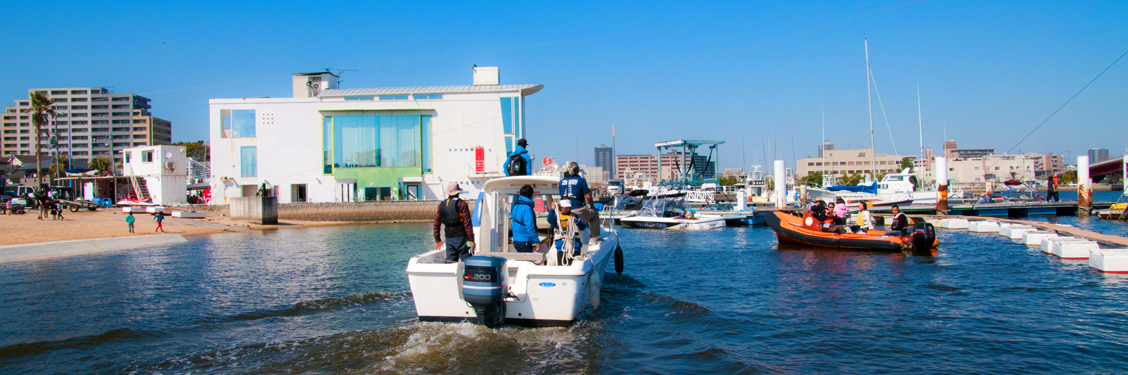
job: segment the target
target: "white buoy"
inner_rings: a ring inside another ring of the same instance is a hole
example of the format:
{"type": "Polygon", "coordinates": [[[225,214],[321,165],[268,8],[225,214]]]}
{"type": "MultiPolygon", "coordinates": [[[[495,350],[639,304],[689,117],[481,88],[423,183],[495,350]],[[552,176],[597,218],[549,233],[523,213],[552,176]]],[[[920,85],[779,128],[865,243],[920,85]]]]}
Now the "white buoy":
{"type": "Polygon", "coordinates": [[[984,220],[982,221],[976,221],[969,224],[969,231],[979,233],[996,233],[1000,231],[1000,226],[997,222],[984,220]]]}
{"type": "Polygon", "coordinates": [[[1094,241],[1074,241],[1070,242],[1062,242],[1055,250],[1054,255],[1064,259],[1089,259],[1091,251],[1100,250],[1099,245],[1094,241]]]}
{"type": "Polygon", "coordinates": [[[1032,227],[1022,227],[1018,228],[1010,228],[1009,238],[1013,240],[1021,242],[1025,233],[1037,231],[1037,229],[1032,227]]]}
{"type": "Polygon", "coordinates": [[[1048,231],[1034,231],[1032,232],[1028,232],[1024,234],[1022,239],[1024,243],[1028,246],[1041,246],[1042,241],[1047,238],[1058,237],[1058,235],[1056,232],[1048,231]]]}
{"type": "Polygon", "coordinates": [[[1090,252],[1089,263],[1090,267],[1106,273],[1128,273],[1128,249],[1098,249],[1090,252]]]}
{"type": "MultiPolygon", "coordinates": [[[[1002,224],[999,231],[999,235],[1004,237],[1013,238],[1012,234],[1015,230],[1020,229],[1029,229],[1033,231],[1034,227],[1028,225],[1014,224],[1002,224]]],[[[1021,236],[1021,234],[1018,235],[1021,236]]]]}
{"type": "Polygon", "coordinates": [[[1040,245],[1041,250],[1046,253],[1051,254],[1054,252],[1056,246],[1062,242],[1073,241],[1084,241],[1084,239],[1074,237],[1066,236],[1059,236],[1057,237],[1051,237],[1043,238],[1040,245]]]}
{"type": "Polygon", "coordinates": [[[951,229],[968,229],[970,222],[966,219],[942,219],[939,226],[942,228],[951,229]]]}

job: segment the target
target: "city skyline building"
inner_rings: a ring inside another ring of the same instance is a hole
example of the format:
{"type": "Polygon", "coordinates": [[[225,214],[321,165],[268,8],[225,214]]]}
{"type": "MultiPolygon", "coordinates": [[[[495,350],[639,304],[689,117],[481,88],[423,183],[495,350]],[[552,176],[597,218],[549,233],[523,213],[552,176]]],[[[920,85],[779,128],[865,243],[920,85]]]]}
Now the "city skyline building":
{"type": "Polygon", "coordinates": [[[1107,148],[1093,148],[1088,151],[1088,155],[1091,163],[1096,163],[1106,161],[1110,158],[1109,151],[1107,148]]]}
{"type": "MultiPolygon", "coordinates": [[[[157,118],[150,113],[151,107],[149,98],[133,94],[116,94],[104,87],[69,87],[65,88],[30,88],[27,93],[42,92],[52,101],[56,116],[50,117],[42,130],[39,147],[42,156],[69,156],[76,160],[91,160],[98,157],[121,161],[120,151],[126,148],[141,146],[163,145],[172,144],[172,125],[170,121],[157,118]]],[[[34,124],[31,119],[32,113],[25,112],[30,106],[29,99],[17,99],[14,106],[7,106],[0,119],[0,155],[34,155],[35,144],[34,124]]]]}
{"type": "MultiPolygon", "coordinates": [[[[613,148],[602,143],[600,146],[594,148],[594,165],[602,168],[603,170],[608,176],[616,176],[615,171],[615,160],[613,148]]],[[[609,177],[614,178],[616,177],[609,177]]]]}

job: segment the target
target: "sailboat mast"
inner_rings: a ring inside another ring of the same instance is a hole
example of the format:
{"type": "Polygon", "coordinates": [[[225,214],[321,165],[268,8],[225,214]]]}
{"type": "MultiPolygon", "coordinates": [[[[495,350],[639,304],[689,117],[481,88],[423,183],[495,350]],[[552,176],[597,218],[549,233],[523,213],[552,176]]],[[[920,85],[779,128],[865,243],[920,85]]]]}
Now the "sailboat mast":
{"type": "Polygon", "coordinates": [[[871,84],[872,86],[872,72],[870,68],[868,49],[868,40],[864,38],[866,58],[867,78],[867,89],[868,105],[871,145],[871,165],[873,172],[873,178],[877,179],[876,167],[873,122],[872,99],[871,84]]]}
{"type": "MultiPolygon", "coordinates": [[[[825,145],[826,144],[825,137],[825,110],[823,110],[822,115],[822,142],[819,146],[820,150],[820,163],[822,166],[822,179],[825,183],[826,180],[826,169],[825,156],[826,152],[825,145]]],[[[824,183],[821,185],[826,185],[824,183]]]]}
{"type": "Polygon", "coordinates": [[[919,88],[919,82],[917,83],[918,105],[918,122],[920,141],[920,150],[918,156],[918,162],[916,168],[918,182],[923,178],[919,170],[923,167],[924,163],[923,150],[924,152],[923,141],[923,130],[921,108],[921,102],[919,88]]]}

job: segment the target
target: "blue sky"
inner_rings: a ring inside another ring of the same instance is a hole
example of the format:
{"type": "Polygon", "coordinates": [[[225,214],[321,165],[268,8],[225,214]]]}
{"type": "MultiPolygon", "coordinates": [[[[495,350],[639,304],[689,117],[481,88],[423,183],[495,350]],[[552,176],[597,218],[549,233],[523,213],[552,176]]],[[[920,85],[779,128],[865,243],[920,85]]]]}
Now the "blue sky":
{"type": "MultiPolygon", "coordinates": [[[[920,83],[925,144],[939,150],[945,133],[962,147],[992,147],[1004,153],[1128,49],[1128,1],[1087,2],[930,0],[910,4],[882,1],[591,2],[307,2],[3,2],[0,49],[23,52],[0,59],[6,78],[0,88],[0,100],[10,105],[31,87],[103,86],[151,97],[154,115],[172,121],[174,141],[206,140],[208,98],[290,95],[290,73],[349,67],[341,87],[471,84],[471,65],[500,67],[502,83],[544,83],[545,89],[527,98],[528,134],[533,155],[573,160],[578,142],[580,163],[592,163],[592,146],[611,143],[611,124],[616,124],[618,153],[652,153],[654,142],[682,138],[725,140],[720,161],[723,168],[769,163],[764,159],[813,157],[821,140],[821,119],[825,111],[827,138],[841,148],[869,144],[863,37],[869,40],[871,64],[898,153],[914,156],[919,150],[916,87],[920,83]],[[770,136],[773,156],[763,149],[770,136]]],[[[1013,151],[1077,155],[1092,147],[1108,148],[1118,156],[1128,147],[1128,61],[1125,57],[1013,151]]],[[[874,124],[878,152],[893,153],[895,147],[875,95],[874,124]]]]}

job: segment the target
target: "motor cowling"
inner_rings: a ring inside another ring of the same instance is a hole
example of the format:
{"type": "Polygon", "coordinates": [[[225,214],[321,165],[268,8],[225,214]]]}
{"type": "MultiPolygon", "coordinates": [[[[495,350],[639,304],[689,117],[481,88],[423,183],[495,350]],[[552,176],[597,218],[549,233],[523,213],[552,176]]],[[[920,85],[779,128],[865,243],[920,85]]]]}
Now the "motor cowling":
{"type": "Polygon", "coordinates": [[[936,238],[934,226],[933,224],[925,222],[917,222],[914,226],[912,236],[912,244],[914,252],[927,252],[931,250],[936,238]]]}
{"type": "Polygon", "coordinates": [[[497,257],[481,256],[473,256],[465,260],[460,288],[463,300],[474,308],[476,316],[475,324],[484,325],[491,328],[499,327],[504,323],[505,315],[505,304],[504,299],[508,290],[506,283],[506,259],[497,257]]]}

